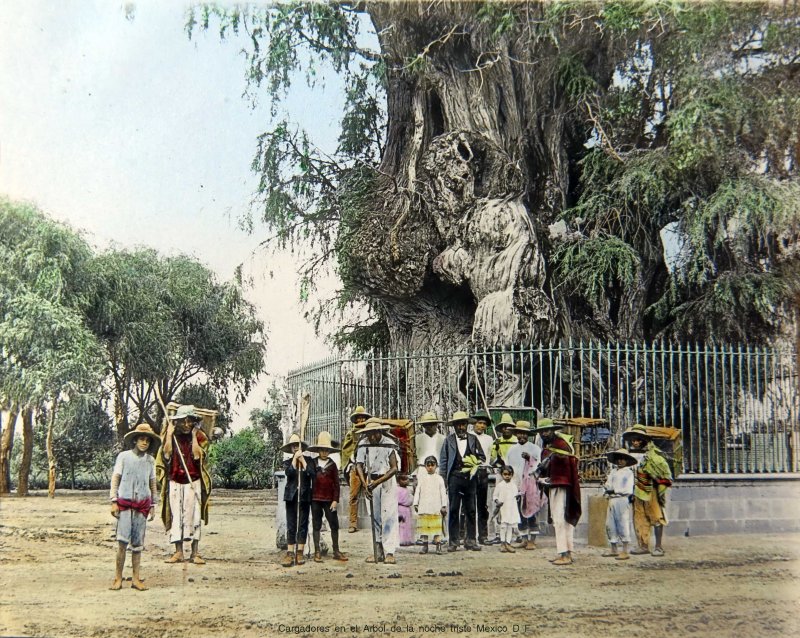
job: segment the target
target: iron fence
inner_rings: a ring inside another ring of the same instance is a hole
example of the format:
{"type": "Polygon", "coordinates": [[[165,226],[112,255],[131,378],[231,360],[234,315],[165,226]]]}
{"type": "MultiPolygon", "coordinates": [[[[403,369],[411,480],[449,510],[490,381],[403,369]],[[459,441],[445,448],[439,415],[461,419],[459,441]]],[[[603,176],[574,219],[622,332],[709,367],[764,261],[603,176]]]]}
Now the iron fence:
{"type": "Polygon", "coordinates": [[[356,405],[362,405],[375,414],[388,418],[414,418],[431,409],[445,419],[451,412],[499,406],[533,407],[543,415],[556,418],[588,417],[605,420],[610,431],[609,444],[619,445],[621,432],[636,423],[680,429],[677,466],[685,473],[716,474],[800,472],[800,396],[796,353],[789,349],[700,344],[564,342],[518,346],[506,349],[473,349],[455,352],[374,353],[363,357],[339,355],[289,372],[288,380],[290,392],[310,391],[312,402],[306,438],[310,439],[324,429],[340,440],[349,426],[348,415],[356,405]]]}

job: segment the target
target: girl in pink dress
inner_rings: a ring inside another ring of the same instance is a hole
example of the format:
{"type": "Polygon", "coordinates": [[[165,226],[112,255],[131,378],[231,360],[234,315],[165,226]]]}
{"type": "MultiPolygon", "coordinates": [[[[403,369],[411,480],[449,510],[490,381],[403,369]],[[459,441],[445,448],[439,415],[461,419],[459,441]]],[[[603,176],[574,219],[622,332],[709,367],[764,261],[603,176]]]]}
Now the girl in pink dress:
{"type": "Polygon", "coordinates": [[[414,526],[412,516],[413,491],[409,486],[409,477],[403,473],[397,476],[398,489],[397,487],[398,509],[399,531],[399,542],[401,546],[408,546],[414,544],[414,526]]]}

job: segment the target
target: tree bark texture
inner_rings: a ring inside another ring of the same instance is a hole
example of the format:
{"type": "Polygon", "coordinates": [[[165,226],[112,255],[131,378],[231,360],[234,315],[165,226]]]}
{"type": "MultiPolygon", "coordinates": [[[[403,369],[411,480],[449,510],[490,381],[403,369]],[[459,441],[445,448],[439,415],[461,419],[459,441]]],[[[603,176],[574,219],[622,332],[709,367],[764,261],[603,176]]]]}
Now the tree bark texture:
{"type": "Polygon", "coordinates": [[[0,494],[6,494],[10,493],[11,485],[11,457],[13,446],[15,429],[18,413],[16,407],[11,406],[9,410],[5,426],[2,430],[2,436],[0,436],[0,494]]]}
{"type": "MultiPolygon", "coordinates": [[[[573,197],[575,167],[569,162],[592,132],[585,112],[580,112],[553,77],[552,63],[558,54],[551,40],[530,31],[543,10],[539,3],[529,3],[529,19],[495,40],[477,16],[481,3],[384,2],[368,6],[387,60],[387,138],[374,197],[355,231],[359,244],[369,247],[353,267],[352,280],[383,307],[388,318],[392,350],[455,349],[470,341],[484,345],[504,345],[572,336],[617,339],[642,338],[642,313],[649,287],[666,273],[662,254],[645,256],[639,284],[614,311],[616,321],[590,315],[581,328],[574,328],[567,309],[570,291],[554,291],[549,287],[546,255],[550,240],[548,227],[573,197]]],[[[583,64],[601,86],[610,84],[615,67],[601,32],[588,28],[574,34],[584,54],[583,64]]]]}
{"type": "Polygon", "coordinates": [[[48,462],[48,494],[49,498],[54,498],[56,486],[56,471],[57,467],[56,460],[53,448],[53,431],[55,419],[55,407],[53,407],[48,416],[48,421],[46,443],[46,450],[48,462]]]}
{"type": "Polygon", "coordinates": [[[17,494],[20,496],[27,496],[29,489],[29,477],[31,468],[33,449],[33,410],[30,408],[24,408],[21,413],[22,421],[22,437],[23,451],[19,469],[18,477],[17,494]]]}

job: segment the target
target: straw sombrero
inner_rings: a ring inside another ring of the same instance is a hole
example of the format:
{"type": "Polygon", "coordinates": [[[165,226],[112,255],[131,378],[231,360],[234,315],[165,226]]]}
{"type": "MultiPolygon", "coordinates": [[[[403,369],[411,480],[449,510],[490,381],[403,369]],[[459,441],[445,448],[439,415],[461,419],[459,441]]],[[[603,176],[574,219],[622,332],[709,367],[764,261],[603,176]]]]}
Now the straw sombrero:
{"type": "Polygon", "coordinates": [[[436,425],[442,423],[443,421],[437,417],[433,412],[426,412],[417,420],[417,424],[422,426],[429,425],[436,425]]]}
{"type": "Polygon", "coordinates": [[[152,454],[157,450],[161,443],[159,435],[154,432],[149,424],[145,423],[139,423],[134,428],[124,435],[124,441],[126,445],[133,445],[133,441],[139,436],[143,435],[148,436],[151,440],[148,452],[152,454]]]}
{"type": "Polygon", "coordinates": [[[534,431],[535,433],[540,434],[544,432],[559,430],[563,428],[563,426],[555,423],[551,418],[543,418],[538,420],[537,426],[534,431]]]}
{"type": "Polygon", "coordinates": [[[620,449],[606,453],[607,458],[610,462],[615,463],[622,458],[626,460],[629,466],[636,465],[638,461],[635,457],[628,453],[628,451],[621,447],[620,449]]]}
{"type": "Polygon", "coordinates": [[[308,447],[308,451],[318,453],[322,451],[335,452],[341,451],[340,449],[333,446],[330,433],[326,431],[319,432],[316,445],[308,447]]]}
{"type": "Polygon", "coordinates": [[[629,429],[622,433],[622,437],[623,441],[629,438],[636,437],[642,438],[647,441],[651,440],[652,438],[648,433],[645,426],[640,424],[636,424],[629,429]]]}
{"type": "MultiPolygon", "coordinates": [[[[372,418],[373,415],[367,412],[364,406],[358,405],[360,406],[356,406],[350,416],[351,423],[355,423],[355,419],[361,417],[368,419],[372,418]]],[[[356,427],[360,427],[363,423],[361,424],[357,424],[356,427]]]]}
{"type": "Polygon", "coordinates": [[[304,452],[308,449],[308,445],[306,442],[302,441],[299,435],[294,432],[290,437],[288,442],[280,448],[282,452],[289,453],[293,452],[292,447],[294,444],[301,443],[301,448],[304,452]]]}
{"type": "Polygon", "coordinates": [[[376,417],[370,417],[365,423],[358,433],[359,437],[373,432],[384,432],[390,430],[390,425],[385,423],[376,417]]]}
{"type": "Polygon", "coordinates": [[[511,429],[512,434],[524,434],[528,435],[535,434],[536,430],[532,428],[530,422],[526,420],[518,420],[515,424],[511,429]]]}
{"type": "Polygon", "coordinates": [[[485,410],[479,410],[474,414],[472,415],[471,419],[473,423],[479,420],[483,420],[489,425],[493,425],[493,420],[490,414],[485,410]]]}
{"type": "Polygon", "coordinates": [[[197,413],[194,405],[188,404],[179,406],[174,414],[170,417],[170,420],[178,420],[186,418],[196,421],[202,421],[203,417],[197,413]]]}
{"type": "Polygon", "coordinates": [[[511,417],[510,413],[503,413],[499,422],[494,426],[496,431],[503,430],[509,428],[514,428],[515,424],[512,417],[511,417]]]}
{"type": "Polygon", "coordinates": [[[452,426],[458,423],[470,423],[474,422],[472,418],[464,411],[456,411],[451,418],[447,423],[448,426],[452,426]]]}

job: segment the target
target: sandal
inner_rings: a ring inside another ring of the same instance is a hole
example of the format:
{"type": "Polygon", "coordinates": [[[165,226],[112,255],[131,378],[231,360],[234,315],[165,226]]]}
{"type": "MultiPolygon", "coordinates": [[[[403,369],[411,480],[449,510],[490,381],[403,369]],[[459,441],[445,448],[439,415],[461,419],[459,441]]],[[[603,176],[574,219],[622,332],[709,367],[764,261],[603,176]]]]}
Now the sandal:
{"type": "Polygon", "coordinates": [[[660,548],[654,548],[651,553],[652,556],[656,556],[661,557],[659,556],[664,556],[664,552],[663,548],[658,547],[660,548]]]}

